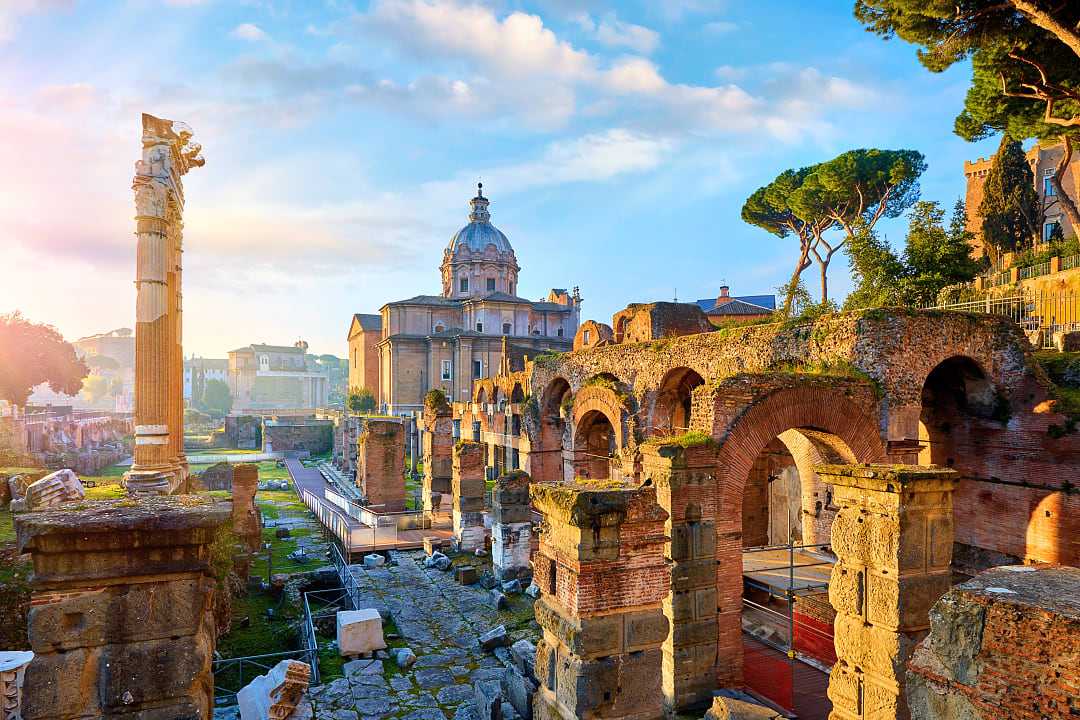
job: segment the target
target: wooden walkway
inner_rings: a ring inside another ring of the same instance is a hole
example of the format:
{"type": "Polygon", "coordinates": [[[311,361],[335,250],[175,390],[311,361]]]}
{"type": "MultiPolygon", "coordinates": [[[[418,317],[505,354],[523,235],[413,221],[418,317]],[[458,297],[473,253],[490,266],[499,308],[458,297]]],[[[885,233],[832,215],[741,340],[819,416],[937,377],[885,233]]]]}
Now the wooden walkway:
{"type": "Polygon", "coordinates": [[[446,543],[452,535],[452,529],[436,528],[417,530],[393,531],[392,538],[378,537],[375,529],[363,523],[326,498],[328,484],[319,469],[305,467],[299,460],[288,459],[285,464],[295,485],[297,493],[330,532],[335,535],[351,555],[377,551],[417,549],[423,547],[423,537],[437,537],[446,543]]]}

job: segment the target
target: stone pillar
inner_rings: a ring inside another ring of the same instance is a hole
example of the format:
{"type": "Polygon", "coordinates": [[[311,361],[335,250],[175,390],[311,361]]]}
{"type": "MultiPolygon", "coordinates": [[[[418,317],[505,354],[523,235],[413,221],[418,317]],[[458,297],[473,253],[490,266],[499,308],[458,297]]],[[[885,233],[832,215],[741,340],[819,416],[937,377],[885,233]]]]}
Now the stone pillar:
{"type": "Polygon", "coordinates": [[[191,131],[182,124],[143,114],[142,159],[137,162],[133,188],[135,194],[137,250],[136,274],[135,443],[133,467],[126,477],[131,494],[166,494],[174,492],[185,483],[188,473],[183,447],[183,375],[181,279],[183,191],[182,177],[190,168],[202,166],[201,145],[191,142],[191,131]]]}
{"type": "Polygon", "coordinates": [[[405,509],[404,461],[405,449],[405,436],[403,424],[397,420],[366,418],[358,440],[356,480],[369,504],[374,509],[389,512],[399,512],[405,509]]]}
{"type": "Polygon", "coordinates": [[[251,463],[233,465],[232,498],[232,508],[233,530],[249,553],[258,551],[262,545],[262,533],[261,516],[255,504],[255,497],[258,485],[258,465],[251,463]]]}
{"type": "Polygon", "coordinates": [[[823,481],[834,486],[834,502],[840,507],[832,527],[832,548],[837,557],[829,585],[829,599],[835,609],[834,640],[838,660],[831,673],[828,695],[834,706],[829,720],[874,720],[886,718],[904,720],[910,717],[904,694],[905,667],[917,643],[928,633],[930,607],[950,589],[953,536],[952,496],[956,483],[956,472],[945,468],[891,465],[826,465],[816,469],[823,481]]]}
{"type": "Polygon", "coordinates": [[[21,720],[22,699],[24,676],[26,668],[35,655],[31,651],[0,651],[0,719],[7,720],[21,720]]]}
{"type": "Polygon", "coordinates": [[[23,720],[72,720],[86,718],[138,717],[149,719],[212,717],[213,696],[212,662],[215,642],[213,599],[219,583],[212,575],[216,565],[229,563],[232,548],[225,548],[224,557],[212,556],[212,546],[231,513],[230,505],[192,496],[178,496],[92,502],[79,509],[63,508],[17,515],[15,522],[20,552],[30,552],[33,564],[31,608],[28,621],[30,646],[36,655],[26,671],[23,720]]]}
{"type": "MultiPolygon", "coordinates": [[[[708,708],[716,682],[717,667],[741,663],[742,654],[725,645],[722,657],[718,663],[718,636],[716,538],[716,507],[718,447],[712,442],[692,447],[646,444],[641,446],[643,475],[656,489],[658,502],[667,513],[665,555],[670,564],[671,590],[664,601],[664,611],[672,628],[663,646],[663,693],[665,709],[683,711],[708,708]]],[[[738,613],[728,620],[739,623],[738,613]]],[[[741,634],[735,638],[741,648],[741,634]]]]}
{"type": "Polygon", "coordinates": [[[501,581],[516,579],[527,580],[531,574],[530,557],[532,529],[529,490],[530,478],[527,473],[517,471],[499,477],[495,484],[492,508],[492,557],[495,576],[501,581]]]}
{"type": "Polygon", "coordinates": [[[537,649],[536,672],[540,685],[533,702],[535,720],[569,720],[576,718],[654,720],[663,717],[661,681],[662,645],[669,632],[662,605],[670,589],[670,572],[664,557],[666,512],[657,504],[655,488],[584,481],[575,483],[533,484],[530,489],[533,505],[544,515],[539,546],[534,562],[534,581],[542,592],[533,609],[544,636],[537,649]]]}
{"type": "MultiPolygon", "coordinates": [[[[422,485],[422,495],[424,511],[429,514],[432,512],[432,493],[449,496],[451,489],[453,438],[453,422],[449,409],[433,410],[429,408],[424,413],[425,432],[423,436],[423,452],[424,474],[422,485]]],[[[445,497],[442,504],[443,509],[448,503],[449,497],[445,497]]]]}
{"type": "Polygon", "coordinates": [[[486,488],[484,474],[483,446],[477,443],[462,440],[453,449],[452,472],[452,516],[454,536],[463,552],[470,552],[484,547],[484,493],[486,488]]]}

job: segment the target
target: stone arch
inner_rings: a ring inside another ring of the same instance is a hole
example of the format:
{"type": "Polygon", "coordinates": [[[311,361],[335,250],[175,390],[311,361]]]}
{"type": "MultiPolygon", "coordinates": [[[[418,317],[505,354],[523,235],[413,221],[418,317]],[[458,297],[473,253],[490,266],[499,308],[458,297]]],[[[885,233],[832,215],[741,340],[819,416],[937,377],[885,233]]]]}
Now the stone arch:
{"type": "Polygon", "coordinates": [[[687,431],[691,428],[692,405],[692,394],[694,389],[705,384],[704,378],[694,369],[682,365],[671,369],[666,373],[661,381],[652,403],[653,409],[650,419],[648,435],[677,435],[687,431]]]}
{"type": "Polygon", "coordinates": [[[474,401],[476,404],[485,405],[487,402],[487,393],[486,388],[482,385],[478,385],[474,401]]]}
{"type": "Polygon", "coordinates": [[[743,378],[726,392],[722,388],[714,394],[715,416],[730,418],[715,434],[721,443],[718,457],[716,538],[718,633],[716,680],[722,687],[742,683],[742,565],[743,501],[751,471],[766,448],[781,435],[795,429],[805,440],[804,446],[796,435],[785,435],[805,464],[815,461],[815,453],[826,457],[836,452],[842,458],[859,462],[879,461],[885,457],[885,447],[878,419],[878,402],[872,386],[839,379],[835,381],[801,380],[792,385],[789,378],[762,376],[762,383],[785,383],[773,389],[765,388],[747,402],[745,397],[747,378],[743,378]],[[740,412],[731,415],[731,403],[741,404],[740,412]]]}
{"type": "Polygon", "coordinates": [[[570,444],[563,441],[568,427],[563,406],[564,398],[572,396],[570,383],[564,378],[556,376],[548,383],[539,399],[538,406],[540,411],[538,441],[534,442],[530,451],[530,469],[533,482],[555,482],[565,479],[567,473],[564,446],[570,444]]]}
{"type": "Polygon", "coordinates": [[[598,409],[591,409],[582,413],[574,431],[574,457],[575,475],[591,479],[605,479],[611,476],[611,459],[618,450],[614,426],[604,412],[598,409]]]}
{"type": "Polygon", "coordinates": [[[611,388],[595,385],[586,385],[574,396],[573,413],[576,441],[576,431],[580,426],[585,415],[590,412],[595,411],[603,414],[613,429],[616,449],[620,450],[625,447],[627,435],[627,409],[623,400],[611,388]]]}
{"type": "Polygon", "coordinates": [[[970,430],[969,425],[973,418],[991,419],[1008,408],[1000,405],[1004,400],[997,393],[982,366],[968,355],[954,355],[939,362],[926,375],[921,389],[918,439],[922,447],[919,460],[923,464],[937,464],[951,467],[955,464],[958,445],[963,442],[963,437],[970,430]]]}
{"type": "Polygon", "coordinates": [[[525,394],[520,381],[513,386],[510,397],[510,402],[513,404],[523,403],[525,399],[525,394]]]}

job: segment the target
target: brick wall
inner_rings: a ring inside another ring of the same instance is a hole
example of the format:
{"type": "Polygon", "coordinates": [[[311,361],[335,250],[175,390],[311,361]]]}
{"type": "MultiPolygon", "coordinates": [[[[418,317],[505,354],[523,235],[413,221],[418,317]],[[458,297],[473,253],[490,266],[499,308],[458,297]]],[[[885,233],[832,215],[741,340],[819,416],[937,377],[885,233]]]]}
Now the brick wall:
{"type": "Polygon", "coordinates": [[[357,482],[371,507],[388,512],[398,512],[405,509],[404,461],[405,447],[405,429],[401,421],[368,418],[364,422],[364,426],[358,438],[357,451],[357,482]]]}

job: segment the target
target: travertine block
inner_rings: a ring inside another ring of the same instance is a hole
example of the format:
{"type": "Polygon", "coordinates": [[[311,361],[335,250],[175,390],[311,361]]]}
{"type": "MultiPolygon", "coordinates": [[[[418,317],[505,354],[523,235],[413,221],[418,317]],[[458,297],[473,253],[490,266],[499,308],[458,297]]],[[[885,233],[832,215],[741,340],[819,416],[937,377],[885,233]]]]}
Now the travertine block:
{"type": "Polygon", "coordinates": [[[310,682],[311,667],[306,663],[287,659],[281,661],[264,675],[257,676],[253,681],[239,691],[237,699],[241,720],[285,720],[291,716],[301,702],[310,682]]]}
{"type": "Polygon", "coordinates": [[[85,492],[81,482],[76,474],[70,469],[62,469],[46,476],[32,483],[26,488],[25,499],[25,504],[28,511],[40,510],[56,506],[66,502],[82,500],[85,496],[85,492]]]}
{"type": "Polygon", "coordinates": [[[354,611],[339,611],[336,615],[337,639],[340,655],[345,656],[364,655],[387,647],[383,634],[381,616],[377,610],[368,608],[354,611]]]}

